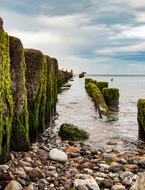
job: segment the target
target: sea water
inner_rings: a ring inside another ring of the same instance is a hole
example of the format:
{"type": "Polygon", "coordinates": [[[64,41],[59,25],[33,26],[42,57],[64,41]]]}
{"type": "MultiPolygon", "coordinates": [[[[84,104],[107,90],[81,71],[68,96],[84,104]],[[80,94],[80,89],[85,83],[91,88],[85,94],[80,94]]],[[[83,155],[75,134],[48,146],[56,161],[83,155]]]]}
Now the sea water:
{"type": "Polygon", "coordinates": [[[62,123],[70,123],[78,126],[86,130],[90,133],[90,137],[88,142],[98,147],[104,145],[112,139],[120,138],[130,142],[133,142],[137,140],[138,136],[137,111],[137,102],[139,98],[145,98],[145,76],[106,76],[108,75],[100,76],[94,75],[90,76],[86,76],[94,79],[98,81],[109,81],[109,87],[119,88],[120,94],[119,108],[119,112],[112,115],[112,120],[108,121],[105,119],[100,119],[98,114],[91,99],[87,94],[84,87],[85,83],[85,78],[80,79],[77,75],[71,83],[72,85],[70,89],[59,94],[58,98],[57,111],[59,115],[58,119],[56,121],[56,125],[58,130],[62,123]],[[110,80],[113,79],[113,81],[110,80]]]}

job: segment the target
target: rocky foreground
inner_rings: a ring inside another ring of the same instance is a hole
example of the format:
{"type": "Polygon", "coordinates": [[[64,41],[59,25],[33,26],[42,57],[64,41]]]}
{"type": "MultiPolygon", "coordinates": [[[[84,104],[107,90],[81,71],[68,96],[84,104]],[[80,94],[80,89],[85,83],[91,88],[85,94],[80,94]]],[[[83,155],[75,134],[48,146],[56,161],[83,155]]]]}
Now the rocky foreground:
{"type": "Polygon", "coordinates": [[[96,150],[85,142],[62,141],[58,138],[58,134],[54,133],[52,128],[43,133],[39,139],[38,143],[32,144],[29,149],[29,152],[11,152],[9,162],[4,165],[0,165],[0,189],[11,190],[81,190],[124,190],[128,189],[133,190],[145,190],[145,173],[143,173],[145,170],[145,151],[142,149],[137,149],[133,151],[121,152],[117,151],[113,148],[96,150]]]}

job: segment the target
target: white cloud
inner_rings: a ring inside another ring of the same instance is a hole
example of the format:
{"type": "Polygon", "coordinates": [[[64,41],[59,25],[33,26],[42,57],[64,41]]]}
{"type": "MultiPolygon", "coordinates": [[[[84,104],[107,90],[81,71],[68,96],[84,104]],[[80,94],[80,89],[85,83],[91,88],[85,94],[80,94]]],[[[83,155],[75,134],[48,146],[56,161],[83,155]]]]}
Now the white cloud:
{"type": "Polygon", "coordinates": [[[29,14],[24,12],[17,11],[17,8],[13,9],[7,9],[0,7],[1,16],[4,18],[5,28],[8,33],[21,39],[25,47],[39,49],[50,56],[57,57],[61,66],[72,69],[73,67],[76,73],[83,70],[83,69],[93,73],[95,72],[99,73],[104,72],[106,67],[106,72],[115,72],[116,66],[116,61],[118,64],[118,69],[121,62],[121,60],[110,58],[110,55],[121,52],[132,52],[145,50],[145,25],[143,24],[145,16],[144,12],[136,9],[145,5],[145,2],[138,0],[118,0],[113,2],[112,0],[95,0],[83,1],[81,0],[75,4],[72,1],[69,5],[68,0],[66,6],[62,6],[54,0],[52,3],[44,1],[42,6],[39,7],[35,1],[33,6],[36,6],[37,10],[41,9],[41,11],[36,14],[30,14],[30,9],[26,2],[18,5],[26,6],[24,7],[28,9],[29,14]],[[76,9],[74,13],[72,9],[76,9]]]}

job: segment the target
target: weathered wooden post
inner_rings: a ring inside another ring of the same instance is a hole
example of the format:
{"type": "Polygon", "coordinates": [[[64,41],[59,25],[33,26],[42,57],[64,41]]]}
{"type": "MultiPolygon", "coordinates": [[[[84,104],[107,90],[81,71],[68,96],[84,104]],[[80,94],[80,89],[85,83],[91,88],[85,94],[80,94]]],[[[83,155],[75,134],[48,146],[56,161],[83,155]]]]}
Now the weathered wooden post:
{"type": "Polygon", "coordinates": [[[145,140],[145,99],[139,99],[137,105],[138,111],[137,116],[139,130],[138,128],[138,135],[139,139],[145,140]]]}
{"type": "Polygon", "coordinates": [[[12,125],[11,144],[11,149],[13,150],[20,151],[24,150],[23,151],[27,150],[29,142],[29,128],[28,119],[27,100],[27,93],[25,83],[25,73],[26,67],[25,63],[24,52],[22,44],[20,40],[14,37],[10,37],[10,66],[11,78],[12,84],[11,89],[13,97],[14,105],[14,113],[12,125]]]}
{"type": "Polygon", "coordinates": [[[119,102],[119,89],[115,88],[103,88],[102,90],[102,94],[105,99],[107,105],[110,111],[116,111],[118,110],[119,102]]]}
{"type": "Polygon", "coordinates": [[[0,19],[0,163],[5,163],[8,157],[9,149],[10,145],[11,129],[13,114],[13,100],[11,92],[11,85],[10,70],[10,66],[9,47],[9,38],[8,34],[4,32],[3,27],[3,22],[1,18],[0,19]]]}
{"type": "Polygon", "coordinates": [[[26,72],[26,84],[28,101],[29,121],[29,135],[32,142],[36,140],[38,135],[38,130],[43,131],[45,128],[45,116],[46,96],[46,81],[47,69],[47,65],[46,58],[41,51],[30,49],[25,49],[24,54],[25,52],[26,72]]]}

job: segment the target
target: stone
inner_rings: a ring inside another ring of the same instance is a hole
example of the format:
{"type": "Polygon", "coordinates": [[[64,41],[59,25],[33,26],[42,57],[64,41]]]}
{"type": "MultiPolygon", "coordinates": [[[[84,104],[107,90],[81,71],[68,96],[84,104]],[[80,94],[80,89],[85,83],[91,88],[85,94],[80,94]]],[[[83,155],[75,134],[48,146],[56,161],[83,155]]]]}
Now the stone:
{"type": "Polygon", "coordinates": [[[145,160],[140,160],[139,163],[139,167],[145,169],[145,160]]]}
{"type": "Polygon", "coordinates": [[[21,190],[22,188],[21,184],[14,180],[13,180],[9,182],[7,186],[6,186],[4,190],[21,190]]]}
{"type": "Polygon", "coordinates": [[[88,190],[88,188],[84,185],[79,185],[77,188],[77,190],[88,190]]]}
{"type": "Polygon", "coordinates": [[[30,184],[30,185],[21,189],[22,190],[34,190],[33,184],[30,184]]]}
{"type": "Polygon", "coordinates": [[[24,168],[25,172],[29,172],[29,171],[33,170],[33,168],[28,166],[23,166],[23,170],[24,168]]]}
{"type": "Polygon", "coordinates": [[[27,156],[25,158],[24,156],[24,161],[29,163],[33,162],[32,161],[31,157],[27,156]]]}
{"type": "Polygon", "coordinates": [[[121,185],[116,185],[112,186],[111,190],[126,190],[125,186],[121,185]]]}
{"type": "Polygon", "coordinates": [[[66,149],[66,152],[70,154],[74,153],[78,153],[80,151],[80,147],[70,147],[66,149]]]}
{"type": "Polygon", "coordinates": [[[134,173],[138,172],[139,168],[137,165],[132,164],[128,164],[126,165],[125,166],[126,170],[130,171],[134,173]]]}
{"type": "Polygon", "coordinates": [[[127,164],[127,160],[123,158],[119,159],[118,158],[117,162],[123,165],[127,164]]]}
{"type": "Polygon", "coordinates": [[[20,160],[19,162],[19,166],[23,166],[21,167],[26,166],[27,166],[31,167],[32,165],[30,163],[20,160]]]}
{"type": "Polygon", "coordinates": [[[27,176],[23,168],[21,167],[19,168],[17,168],[15,172],[18,176],[25,179],[27,176]]]}
{"type": "Polygon", "coordinates": [[[68,157],[66,153],[61,150],[60,150],[56,148],[52,149],[49,153],[49,158],[52,160],[62,162],[66,162],[68,159],[68,157]]]}
{"type": "Polygon", "coordinates": [[[40,149],[39,149],[38,153],[41,159],[46,160],[48,159],[48,152],[44,150],[40,149]]]}
{"type": "Polygon", "coordinates": [[[50,171],[47,171],[47,176],[49,176],[57,178],[58,177],[58,173],[54,170],[50,171]]]}
{"type": "Polygon", "coordinates": [[[14,179],[14,177],[11,172],[4,173],[3,171],[0,171],[0,181],[10,181],[14,179]]]}
{"type": "Polygon", "coordinates": [[[115,154],[106,154],[106,152],[103,156],[103,160],[105,160],[108,164],[108,162],[112,162],[117,160],[117,158],[115,154]]]}
{"type": "Polygon", "coordinates": [[[27,173],[30,178],[38,178],[36,177],[41,178],[45,177],[44,173],[39,169],[39,168],[35,168],[33,169],[27,173]]]}
{"type": "Polygon", "coordinates": [[[45,179],[43,178],[39,180],[39,183],[42,183],[46,185],[48,184],[48,181],[45,179]]]}
{"type": "Polygon", "coordinates": [[[95,179],[99,187],[102,187],[104,185],[103,181],[104,183],[104,178],[102,177],[96,177],[95,179]]]}
{"type": "Polygon", "coordinates": [[[114,173],[122,171],[126,171],[125,170],[124,166],[120,165],[113,165],[115,166],[111,166],[107,169],[111,172],[114,173]]]}
{"type": "Polygon", "coordinates": [[[145,172],[143,173],[138,173],[136,181],[132,187],[131,186],[130,190],[145,190],[145,172]]]}
{"type": "Polygon", "coordinates": [[[133,178],[135,174],[134,174],[131,172],[127,171],[122,173],[121,172],[120,177],[122,180],[126,178],[126,177],[130,177],[133,178]]]}
{"type": "Polygon", "coordinates": [[[113,185],[113,180],[109,179],[104,179],[103,184],[105,188],[111,188],[113,185]]]}
{"type": "Polygon", "coordinates": [[[0,170],[8,170],[9,168],[9,166],[7,165],[0,165],[0,170]]]}
{"type": "Polygon", "coordinates": [[[74,187],[77,187],[81,185],[87,186],[89,188],[93,190],[100,190],[100,189],[97,183],[93,177],[90,175],[80,174],[78,175],[77,175],[75,180],[74,183],[74,187]]]}
{"type": "Polygon", "coordinates": [[[128,176],[123,179],[125,180],[122,180],[122,184],[126,186],[130,186],[132,184],[133,180],[130,176],[128,176]]]}
{"type": "Polygon", "coordinates": [[[72,183],[68,181],[64,184],[64,186],[65,190],[70,190],[72,186],[72,183]]]}

